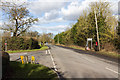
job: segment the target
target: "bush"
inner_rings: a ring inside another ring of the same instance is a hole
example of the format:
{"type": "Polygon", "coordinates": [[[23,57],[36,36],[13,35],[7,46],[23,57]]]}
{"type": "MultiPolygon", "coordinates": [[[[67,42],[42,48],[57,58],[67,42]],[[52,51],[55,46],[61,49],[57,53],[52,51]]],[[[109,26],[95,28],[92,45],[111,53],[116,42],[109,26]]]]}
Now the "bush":
{"type": "Polygon", "coordinates": [[[118,38],[115,38],[113,42],[114,42],[114,46],[115,46],[117,50],[120,50],[120,37],[116,37],[118,38]]]}
{"type": "Polygon", "coordinates": [[[35,40],[32,38],[31,37],[28,41],[29,45],[29,49],[39,49],[40,47],[37,40],[35,40]]]}
{"type": "Polygon", "coordinates": [[[35,40],[32,38],[31,38],[27,40],[23,38],[17,37],[14,37],[10,38],[5,38],[7,39],[3,38],[2,43],[2,49],[5,50],[5,41],[7,41],[7,49],[10,50],[23,50],[32,49],[36,49],[40,48],[40,47],[37,40],[35,40]]]}

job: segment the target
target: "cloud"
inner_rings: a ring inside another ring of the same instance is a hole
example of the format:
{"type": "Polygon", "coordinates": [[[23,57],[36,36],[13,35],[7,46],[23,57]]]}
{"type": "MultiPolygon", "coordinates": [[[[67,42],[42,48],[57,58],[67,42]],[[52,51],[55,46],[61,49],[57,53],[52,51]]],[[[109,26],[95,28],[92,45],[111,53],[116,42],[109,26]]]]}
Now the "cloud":
{"type": "Polygon", "coordinates": [[[51,23],[62,22],[66,22],[66,21],[62,19],[64,18],[59,18],[48,20],[42,17],[41,19],[40,17],[38,24],[46,24],[51,23]]]}
{"type": "Polygon", "coordinates": [[[59,25],[55,26],[48,26],[50,27],[42,26],[34,26],[30,29],[39,31],[52,32],[56,32],[54,33],[58,32],[62,32],[66,30],[66,29],[70,27],[67,25],[59,25]]]}
{"type": "Polygon", "coordinates": [[[46,12],[44,18],[47,20],[55,19],[59,17],[60,13],[59,15],[59,11],[55,10],[51,10],[50,12],[46,12]]]}
{"type": "MultiPolygon", "coordinates": [[[[89,9],[89,6],[90,2],[99,2],[99,0],[85,0],[81,2],[78,1],[74,1],[70,3],[67,7],[68,8],[61,8],[61,12],[63,16],[63,19],[67,20],[71,20],[74,21],[78,19],[81,14],[83,14],[83,11],[89,9]]],[[[110,2],[111,8],[111,9],[113,12],[113,14],[117,14],[118,12],[118,1],[120,0],[113,0],[115,1],[111,0],[101,0],[101,2],[110,2]]]]}
{"type": "MultiPolygon", "coordinates": [[[[73,21],[75,22],[79,17],[79,16],[83,14],[83,10],[85,10],[89,8],[89,3],[92,2],[98,2],[99,0],[81,0],[83,1],[77,0],[72,1],[74,0],[1,0],[4,1],[10,1],[14,2],[21,3],[25,2],[29,4],[27,6],[29,10],[32,15],[39,18],[39,20],[38,24],[45,24],[52,23],[56,24],[56,22],[60,22],[65,24],[65,22],[73,21]]],[[[35,30],[34,29],[41,31],[42,29],[43,31],[45,30],[53,32],[60,32],[65,30],[68,26],[66,25],[61,24],[61,25],[54,26],[50,25],[46,27],[47,26],[35,26],[31,29],[35,30]]],[[[117,15],[118,11],[118,1],[120,0],[101,0],[102,2],[105,1],[104,2],[108,1],[106,2],[112,2],[110,3],[111,5],[111,11],[113,11],[113,13],[117,15]]]]}
{"type": "Polygon", "coordinates": [[[39,23],[42,24],[48,23],[59,22],[65,22],[65,20],[63,20],[63,19],[60,15],[60,11],[54,10],[49,11],[51,12],[46,12],[43,17],[39,18],[39,23]]]}
{"type": "Polygon", "coordinates": [[[53,10],[58,10],[65,6],[66,4],[66,2],[38,2],[40,1],[36,2],[38,1],[30,3],[29,4],[29,8],[30,12],[34,14],[35,15],[41,16],[43,14],[52,10],[55,11],[53,10]]]}
{"type": "Polygon", "coordinates": [[[73,20],[71,21],[77,20],[82,13],[84,9],[85,10],[86,9],[88,5],[87,6],[88,2],[86,1],[82,1],[82,3],[77,1],[75,2],[71,2],[69,6],[68,4],[67,10],[66,8],[62,8],[61,10],[62,16],[63,14],[63,19],[68,20],[73,20]]]}

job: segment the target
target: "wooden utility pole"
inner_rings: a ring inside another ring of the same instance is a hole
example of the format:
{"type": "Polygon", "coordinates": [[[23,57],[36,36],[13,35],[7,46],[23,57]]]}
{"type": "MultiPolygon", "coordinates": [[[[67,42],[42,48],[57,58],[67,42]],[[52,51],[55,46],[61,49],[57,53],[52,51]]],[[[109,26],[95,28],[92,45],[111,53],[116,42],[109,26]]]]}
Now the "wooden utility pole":
{"type": "Polygon", "coordinates": [[[59,32],[58,34],[58,45],[59,43],[59,32]]]}
{"type": "Polygon", "coordinates": [[[97,21],[96,10],[94,8],[95,17],[96,25],[97,36],[98,48],[100,52],[100,48],[99,37],[98,28],[97,21]]]}

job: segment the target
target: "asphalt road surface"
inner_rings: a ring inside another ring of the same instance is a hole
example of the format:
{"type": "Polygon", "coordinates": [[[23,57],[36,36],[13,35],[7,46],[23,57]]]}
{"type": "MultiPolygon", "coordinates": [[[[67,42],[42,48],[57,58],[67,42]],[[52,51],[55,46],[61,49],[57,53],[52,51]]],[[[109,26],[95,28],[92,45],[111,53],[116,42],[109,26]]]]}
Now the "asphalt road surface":
{"type": "Polygon", "coordinates": [[[117,80],[118,77],[120,73],[118,71],[118,64],[116,62],[109,60],[96,56],[90,55],[86,53],[82,52],[78,52],[74,50],[65,48],[52,45],[49,45],[50,49],[49,50],[33,52],[25,53],[20,53],[10,54],[10,60],[13,61],[18,60],[19,62],[20,55],[28,55],[29,59],[29,62],[31,57],[31,56],[35,56],[36,59],[36,63],[37,62],[51,68],[55,68],[57,72],[61,73],[60,74],[60,77],[72,79],[71,80],[74,78],[78,79],[82,79],[86,78],[87,80],[91,79],[92,80],[96,79],[95,80],[101,79],[102,80],[104,79],[107,80],[113,79],[113,80],[117,80]],[[117,78],[115,79],[113,78],[117,78]]]}

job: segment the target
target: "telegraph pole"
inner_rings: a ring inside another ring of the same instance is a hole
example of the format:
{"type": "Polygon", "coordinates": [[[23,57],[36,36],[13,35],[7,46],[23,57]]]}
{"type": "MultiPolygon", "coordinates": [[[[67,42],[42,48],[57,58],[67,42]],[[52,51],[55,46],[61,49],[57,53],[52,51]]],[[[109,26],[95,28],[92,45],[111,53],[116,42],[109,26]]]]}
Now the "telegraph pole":
{"type": "Polygon", "coordinates": [[[58,34],[58,45],[59,43],[59,32],[58,34]]]}
{"type": "Polygon", "coordinates": [[[97,23],[96,10],[94,8],[95,17],[96,25],[97,36],[98,48],[100,52],[100,47],[99,38],[98,27],[97,23]]]}

